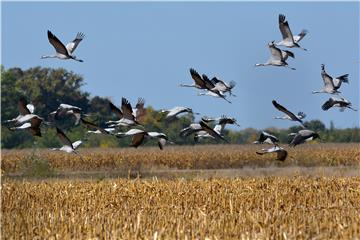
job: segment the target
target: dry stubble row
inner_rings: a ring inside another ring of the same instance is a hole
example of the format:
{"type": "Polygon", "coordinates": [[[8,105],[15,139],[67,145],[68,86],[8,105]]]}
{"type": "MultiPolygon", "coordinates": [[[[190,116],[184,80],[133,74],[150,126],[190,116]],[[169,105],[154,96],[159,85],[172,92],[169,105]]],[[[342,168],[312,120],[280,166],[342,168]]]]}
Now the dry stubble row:
{"type": "Polygon", "coordinates": [[[98,181],[29,181],[7,181],[2,184],[2,236],[6,239],[32,239],[37,236],[41,239],[88,239],[97,237],[101,239],[203,239],[207,237],[211,239],[288,239],[356,239],[360,237],[360,178],[315,178],[298,176],[290,178],[274,177],[238,179],[186,180],[127,180],[121,179],[98,181]]]}
{"type": "Polygon", "coordinates": [[[256,151],[269,145],[216,145],[194,146],[184,146],[166,147],[163,152],[154,147],[141,147],[137,149],[129,148],[107,149],[79,149],[82,158],[73,154],[69,154],[47,150],[35,150],[33,153],[31,149],[23,150],[2,150],[2,170],[6,173],[21,171],[24,159],[30,156],[34,153],[36,157],[47,160],[54,169],[59,170],[87,171],[91,170],[112,169],[124,170],[128,169],[141,170],[154,168],[161,169],[211,169],[251,167],[266,167],[275,165],[282,166],[347,166],[360,165],[360,149],[359,144],[307,144],[291,149],[287,148],[289,152],[289,156],[284,163],[274,161],[275,156],[270,154],[262,156],[256,155],[256,151]]]}

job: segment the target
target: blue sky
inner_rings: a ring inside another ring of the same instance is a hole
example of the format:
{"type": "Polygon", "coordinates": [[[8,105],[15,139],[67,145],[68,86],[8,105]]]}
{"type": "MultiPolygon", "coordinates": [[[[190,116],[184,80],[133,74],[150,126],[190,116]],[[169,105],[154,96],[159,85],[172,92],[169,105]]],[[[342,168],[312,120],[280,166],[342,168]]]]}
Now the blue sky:
{"type": "Polygon", "coordinates": [[[320,74],[320,64],[325,63],[328,74],[335,76],[349,73],[350,84],[344,84],[341,90],[344,96],[359,109],[359,68],[360,64],[359,33],[359,2],[296,2],[106,2],[59,2],[55,3],[39,2],[30,3],[18,2],[2,2],[2,63],[6,68],[15,67],[29,68],[37,66],[58,68],[62,67],[80,74],[84,77],[86,84],[83,89],[94,95],[108,97],[118,104],[123,96],[135,103],[138,97],[145,97],[147,105],[151,105],[157,109],[178,106],[187,106],[204,115],[211,116],[226,115],[236,117],[242,128],[289,127],[295,123],[272,118],[280,113],[270,103],[274,99],[294,112],[303,111],[308,114],[306,120],[319,119],[329,126],[330,120],[334,121],[336,127],[359,127],[359,112],[348,111],[340,112],[336,109],[325,112],[321,110],[321,105],[331,96],[324,94],[312,95],[311,91],[318,90],[323,86],[320,74]],[[288,60],[289,65],[298,69],[294,71],[285,68],[273,67],[255,68],[253,64],[266,61],[270,55],[266,44],[273,40],[280,40],[281,36],[278,27],[278,13],[285,14],[294,34],[306,29],[310,32],[299,44],[310,51],[288,49],[294,52],[296,58],[288,60]],[[194,68],[201,74],[206,73],[210,78],[216,76],[224,80],[237,82],[234,92],[238,97],[230,97],[232,105],[223,100],[206,96],[197,96],[197,89],[177,87],[181,83],[192,83],[189,71],[190,66],[194,68]],[[53,53],[54,49],[48,42],[46,32],[49,28],[63,43],[72,40],[78,31],[84,32],[86,37],[79,46],[75,53],[84,63],[54,59],[40,59],[40,55],[53,53]]]}

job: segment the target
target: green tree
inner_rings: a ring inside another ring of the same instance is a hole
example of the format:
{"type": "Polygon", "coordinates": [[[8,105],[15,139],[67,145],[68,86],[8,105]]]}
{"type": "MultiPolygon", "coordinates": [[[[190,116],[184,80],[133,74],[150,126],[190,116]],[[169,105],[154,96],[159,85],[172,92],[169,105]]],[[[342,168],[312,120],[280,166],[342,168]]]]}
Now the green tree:
{"type": "MultiPolygon", "coordinates": [[[[81,89],[85,82],[82,76],[62,68],[56,69],[36,67],[25,70],[18,68],[5,69],[1,65],[1,116],[3,121],[18,116],[17,102],[20,97],[24,97],[35,105],[35,113],[49,121],[49,113],[57,109],[60,103],[70,104],[80,107],[86,115],[86,119],[105,128],[105,122],[109,120],[116,120],[116,116],[110,111],[108,98],[97,96],[90,97],[90,94],[81,89]]],[[[171,122],[164,120],[165,114],[158,111],[150,106],[146,106],[148,114],[140,120],[144,130],[162,132],[177,144],[194,144],[193,136],[185,138],[179,136],[180,131],[194,121],[194,116],[190,114],[182,116],[171,122]]],[[[56,132],[54,126],[42,126],[42,137],[34,137],[27,131],[10,131],[7,125],[2,125],[1,138],[1,148],[8,148],[53,147],[59,147],[60,143],[56,136],[56,132]]],[[[113,136],[88,134],[84,125],[74,126],[74,120],[68,117],[55,122],[56,126],[60,127],[72,141],[82,139],[85,147],[105,147],[128,146],[132,138],[119,139],[113,136]]],[[[303,123],[310,129],[319,133],[324,142],[360,142],[360,128],[337,129],[331,121],[329,130],[320,120],[312,120],[303,123]]],[[[230,142],[240,144],[251,143],[258,138],[260,131],[252,128],[248,128],[239,131],[226,129],[223,134],[230,142]]],[[[288,134],[304,129],[299,124],[286,129],[268,128],[266,131],[279,137],[281,143],[288,143],[292,138],[288,134]]],[[[214,139],[203,139],[200,144],[217,143],[214,139]]],[[[116,130],[124,132],[130,129],[126,127],[120,127],[116,130]]],[[[147,145],[155,145],[157,141],[150,141],[147,145]]],[[[214,123],[209,125],[214,128],[214,123]]],[[[139,125],[134,128],[141,128],[139,125]]]]}

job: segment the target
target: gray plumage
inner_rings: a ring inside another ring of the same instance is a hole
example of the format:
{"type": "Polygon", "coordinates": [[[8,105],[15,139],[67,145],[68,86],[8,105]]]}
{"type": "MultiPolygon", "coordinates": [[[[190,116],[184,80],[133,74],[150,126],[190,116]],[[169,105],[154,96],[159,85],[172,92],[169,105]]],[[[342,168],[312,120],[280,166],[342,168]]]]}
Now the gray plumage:
{"type": "Polygon", "coordinates": [[[337,94],[342,92],[338,91],[339,87],[340,88],[343,82],[348,83],[350,83],[349,82],[348,78],[349,74],[345,74],[335,78],[335,79],[330,76],[325,70],[325,66],[323,63],[321,66],[321,76],[323,80],[324,85],[322,89],[319,91],[314,91],[311,93],[322,93],[337,94]]]}
{"type": "Polygon", "coordinates": [[[347,107],[348,108],[354,111],[356,111],[358,110],[352,107],[352,103],[347,100],[344,98],[335,98],[331,97],[321,106],[322,110],[326,111],[333,107],[339,107],[340,109],[340,111],[344,111],[347,107]]]}
{"type": "Polygon", "coordinates": [[[306,129],[304,130],[300,130],[294,137],[290,143],[289,146],[294,147],[297,145],[319,138],[320,138],[319,134],[311,130],[306,129]]]}

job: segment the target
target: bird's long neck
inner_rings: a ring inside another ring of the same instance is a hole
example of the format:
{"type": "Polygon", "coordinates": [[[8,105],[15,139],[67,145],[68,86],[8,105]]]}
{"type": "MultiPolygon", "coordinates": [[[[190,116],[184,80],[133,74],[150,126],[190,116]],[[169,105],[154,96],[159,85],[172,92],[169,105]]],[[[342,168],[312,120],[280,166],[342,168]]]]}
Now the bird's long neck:
{"type": "Polygon", "coordinates": [[[41,56],[42,59],[47,58],[57,58],[57,55],[45,55],[41,56]]]}
{"type": "Polygon", "coordinates": [[[194,85],[184,84],[180,84],[180,87],[196,87],[194,85]]]}
{"type": "Polygon", "coordinates": [[[271,64],[268,63],[259,63],[255,64],[255,66],[267,66],[271,64]]]}
{"type": "Polygon", "coordinates": [[[324,93],[324,90],[319,90],[321,91],[312,91],[313,94],[320,93],[324,93]]]}
{"type": "Polygon", "coordinates": [[[283,120],[288,119],[289,119],[289,118],[285,116],[281,116],[280,118],[280,116],[277,116],[273,118],[276,119],[285,119],[283,120]]]}

